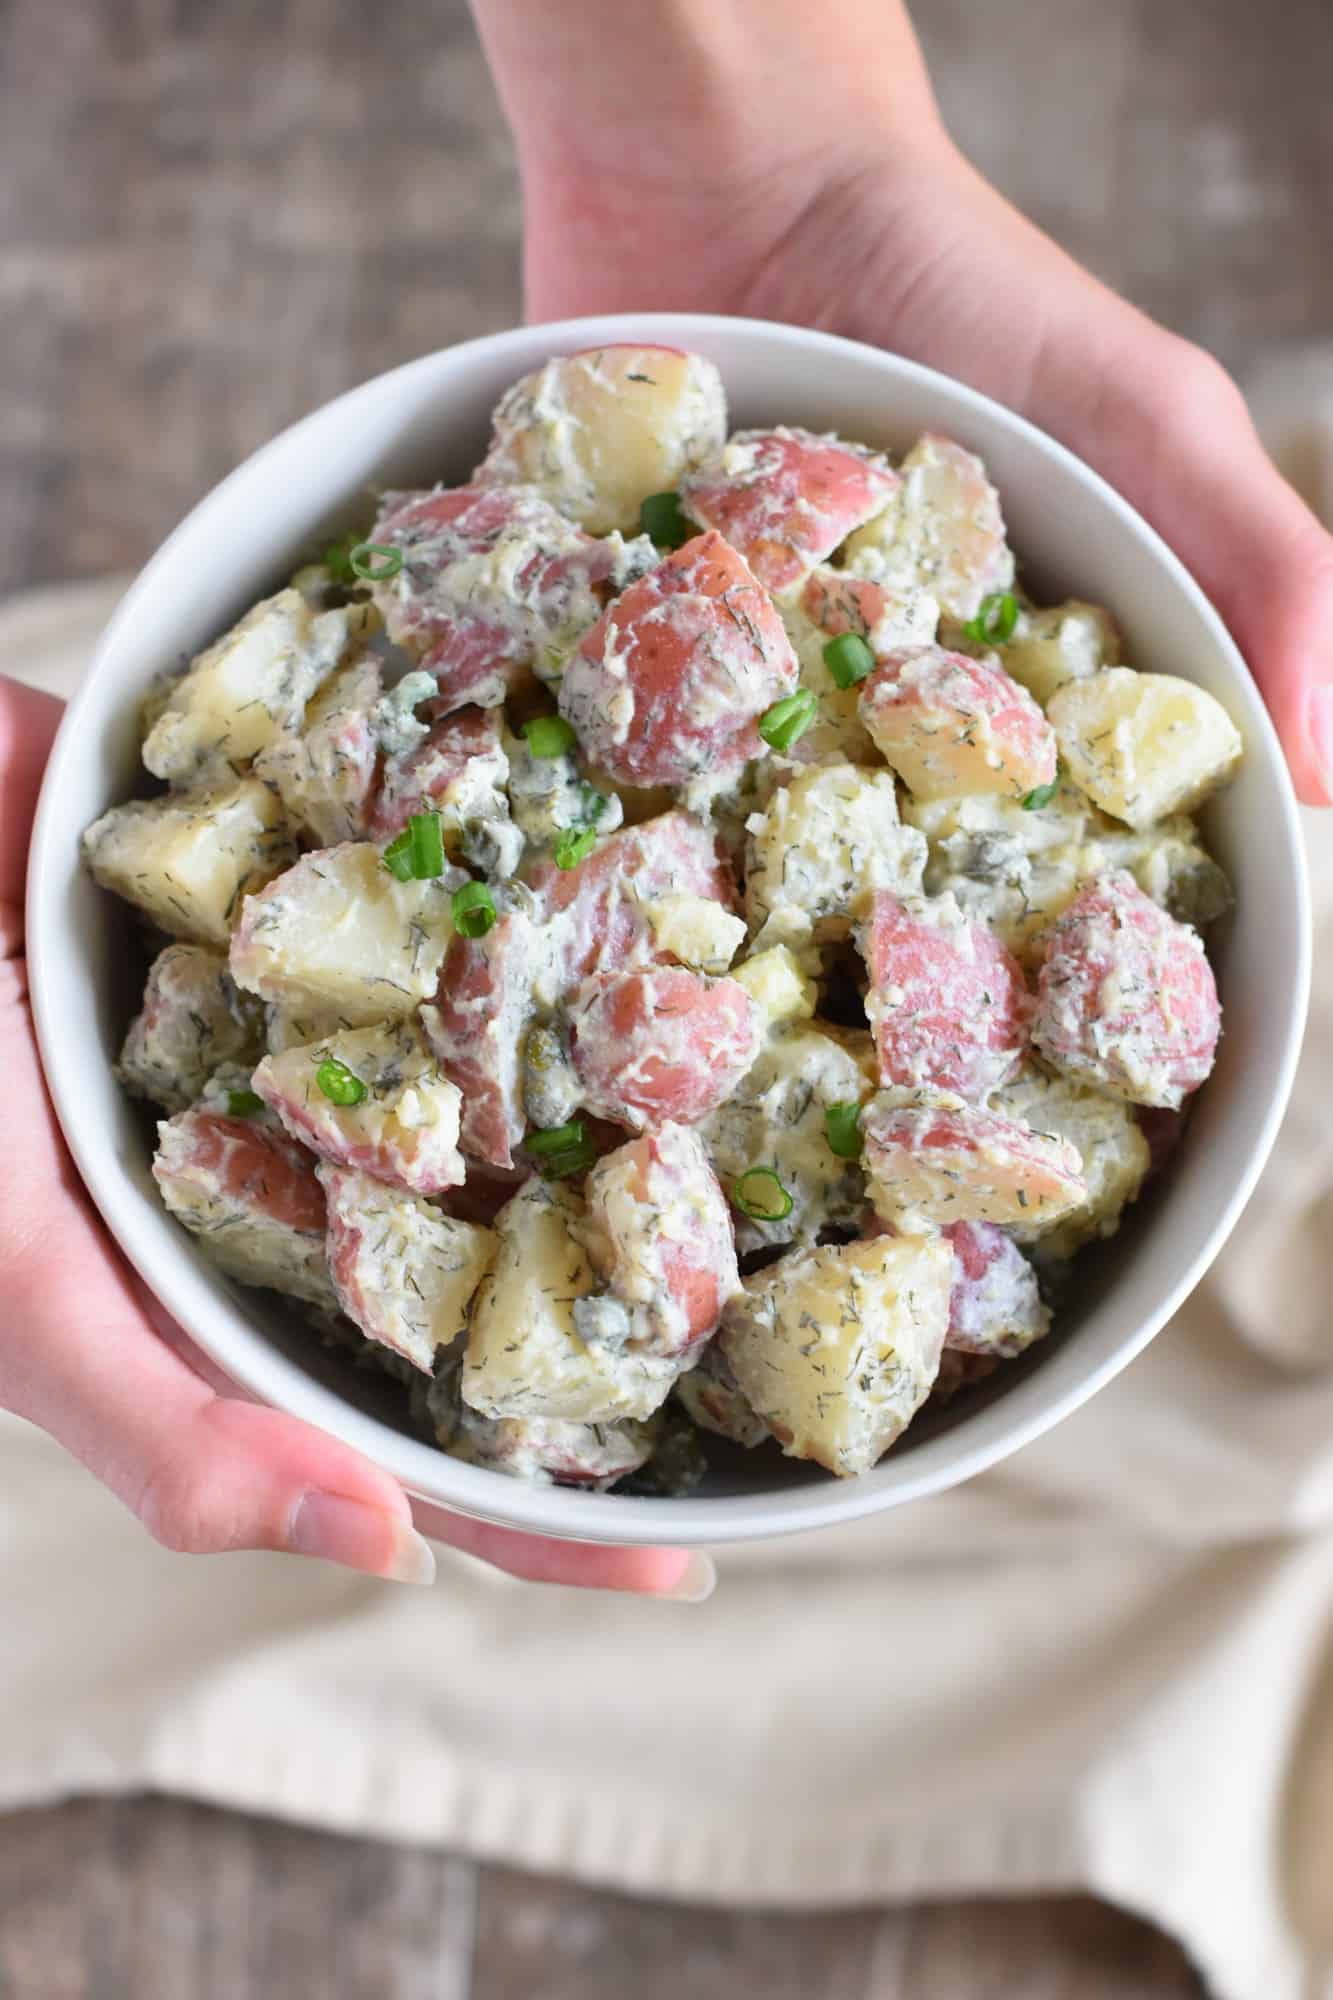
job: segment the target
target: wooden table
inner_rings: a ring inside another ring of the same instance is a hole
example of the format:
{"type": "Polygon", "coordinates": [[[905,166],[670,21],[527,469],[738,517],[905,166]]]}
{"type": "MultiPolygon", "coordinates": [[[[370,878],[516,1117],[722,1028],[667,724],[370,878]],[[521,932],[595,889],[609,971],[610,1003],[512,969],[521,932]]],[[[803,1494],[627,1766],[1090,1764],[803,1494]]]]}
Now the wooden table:
{"type": "MultiPolygon", "coordinates": [[[[370,6],[355,0],[0,0],[0,591],[136,565],[203,491],[269,433],[334,392],[417,352],[514,319],[519,208],[509,145],[461,0],[370,6]]],[[[716,1914],[621,1899],[436,1855],[346,1841],[158,1799],[74,1804],[0,1819],[0,2000],[621,2000],[1096,2000],[1176,2000],[1199,1990],[1180,1954],[1146,1927],[1085,1900],[962,1905],[809,1918],[716,1914]]],[[[1276,16],[1244,0],[1009,0],[921,0],[916,11],[953,125],[975,157],[1024,207],[1109,280],[1242,373],[1265,351],[1333,328],[1333,262],[1327,255],[1333,131],[1327,112],[1333,21],[1327,0],[1287,0],[1276,16]]]]}

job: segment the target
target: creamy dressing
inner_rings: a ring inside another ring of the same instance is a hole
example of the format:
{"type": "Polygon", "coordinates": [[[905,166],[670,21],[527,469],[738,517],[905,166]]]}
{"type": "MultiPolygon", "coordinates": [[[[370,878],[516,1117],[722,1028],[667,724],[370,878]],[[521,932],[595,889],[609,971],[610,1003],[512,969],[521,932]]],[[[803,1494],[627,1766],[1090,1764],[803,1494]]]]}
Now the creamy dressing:
{"type": "Polygon", "coordinates": [[[1143,1117],[1179,1107],[1209,1075],[1220,1025],[1215,987],[1198,933],[1230,895],[1188,812],[1235,768],[1241,737],[1212,698],[1178,677],[1132,670],[1109,612],[1075,600],[1043,609],[1017,591],[998,498],[980,461],[952,440],[925,435],[896,466],[872,447],[785,426],[728,435],[720,376],[704,357],[630,344],[553,358],[501,398],[488,455],[469,484],[382,496],[366,560],[310,565],[144,700],[143,759],[169,792],[113,808],[84,835],[90,870],[153,927],[155,956],[117,1068],[124,1085],[166,1110],[153,1169],[167,1206],[229,1278],[278,1290],[416,1389],[411,1409],[446,1451],[507,1476],[601,1488],[638,1471],[672,1492],[696,1475],[700,1429],[749,1449],[768,1442],[848,1477],[871,1467],[931,1396],[953,1395],[1046,1334],[1058,1266],[1117,1227],[1151,1163],[1143,1117]],[[523,731],[554,704],[575,739],[538,758],[523,731]]]}

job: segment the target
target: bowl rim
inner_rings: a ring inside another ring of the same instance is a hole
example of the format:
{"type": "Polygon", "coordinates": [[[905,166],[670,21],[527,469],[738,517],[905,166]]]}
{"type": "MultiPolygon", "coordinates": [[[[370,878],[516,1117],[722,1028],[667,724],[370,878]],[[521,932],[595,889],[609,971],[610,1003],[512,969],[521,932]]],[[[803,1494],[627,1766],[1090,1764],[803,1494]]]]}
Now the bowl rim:
{"type": "Polygon", "coordinates": [[[773,1537],[856,1520],[948,1489],[1000,1462],[1047,1432],[1093,1397],[1148,1345],[1209,1268],[1248,1201],[1273,1145],[1292,1088],[1308,1006],[1312,958],[1310,893],[1296,800],[1275,731],[1234,640],[1200,587],[1156,531],[1099,474],[1030,421],[957,380],[921,364],[831,333],[773,322],[700,313],[621,313],[506,329],[433,351],[366,380],[300,417],[249,455],[191,508],[140,570],[111,615],[61,724],[45,773],[33,830],[27,884],[30,989],[41,1059],[58,1120],[85,1185],[117,1245],[193,1343],[244,1393],[325,1429],[381,1465],[418,1500],[481,1520],[561,1539],[609,1544],[695,1546],[773,1537]],[[1205,1244],[1131,1333],[1064,1390],[1039,1397],[995,1436],[968,1445],[966,1424],[950,1434],[952,1450],[917,1467],[908,1458],[892,1487],[830,1477],[786,1490],[701,1498],[652,1499],[539,1486],[459,1462],[360,1409],[282,1356],[235,1298],[218,1294],[183,1235],[179,1262],[152,1271],[138,1237],[137,1190],[113,1153],[90,1141],[63,1055],[55,1016],[53,956],[62,949],[57,892],[68,874],[69,813],[60,805],[65,773],[102,668],[146,603],[158,595],[181,537],[309,429],[418,375],[430,378],[449,360],[516,358],[515,375],[530,366],[534,341],[552,353],[625,341],[705,348],[710,334],[795,350],[835,367],[841,356],[871,357],[901,384],[946,396],[1073,476],[1115,513],[1208,629],[1245,706],[1248,754],[1262,765],[1277,815],[1265,835],[1280,840],[1293,875],[1298,925],[1278,1067],[1260,1126],[1216,1213],[1205,1244]]]}

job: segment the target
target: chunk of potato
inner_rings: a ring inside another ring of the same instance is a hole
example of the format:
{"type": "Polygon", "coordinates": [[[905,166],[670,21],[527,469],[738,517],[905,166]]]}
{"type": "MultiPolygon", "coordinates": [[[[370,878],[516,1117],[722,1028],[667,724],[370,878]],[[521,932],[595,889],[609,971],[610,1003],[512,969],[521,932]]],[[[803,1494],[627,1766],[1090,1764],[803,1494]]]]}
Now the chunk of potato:
{"type": "Polygon", "coordinates": [[[737,1241],[743,1251],[793,1242],[811,1242],[827,1226],[855,1226],[865,1201],[864,1180],[856,1161],[835,1155],[829,1148],[825,1112],[834,1105],[863,1103],[873,1090],[853,1049],[842,1046],[826,1023],[792,1021],[773,1030],[755,1062],[730,1095],[698,1128],[721,1182],[730,1192],[749,1169],[759,1166],[774,1171],[793,1203],[788,1215],[772,1220],[736,1214],[737,1241]]]}
{"type": "Polygon", "coordinates": [[[446,1215],[431,1204],[358,1170],[322,1161],[317,1170],[328,1204],[328,1260],[341,1309],[369,1340],[402,1357],[420,1372],[432,1373],[437,1353],[457,1340],[466,1327],[468,1307],[495,1255],[496,1241],[491,1231],[446,1215]]]}
{"type": "Polygon", "coordinates": [[[1048,1332],[1052,1316],[1041,1298],[1036,1272],[1010,1235],[991,1223],[959,1222],[943,1231],[956,1256],[946,1348],[956,1352],[1006,1359],[1015,1357],[1048,1332]]]}
{"type": "Polygon", "coordinates": [[[666,1398],[678,1371],[676,1360],[629,1346],[629,1313],[602,1289],[587,1253],[576,1240],[571,1226],[582,1218],[582,1201],[571,1189],[534,1178],[525,1183],[497,1215],[498,1256],[474,1303],[461,1385],[464,1402],[485,1416],[554,1419],[584,1423],[650,1416],[666,1398]]]}
{"type": "Polygon", "coordinates": [[[560,1420],[515,1417],[496,1419],[484,1417],[463,1402],[458,1390],[458,1370],[448,1366],[438,1374],[425,1399],[439,1446],[458,1460],[539,1485],[567,1485],[602,1491],[639,1469],[652,1457],[662,1432],[659,1419],[581,1425],[560,1420]]]}
{"type": "Polygon", "coordinates": [[[83,837],[84,855],[96,880],[138,907],[167,935],[226,948],[241,901],[287,869],[298,852],[272,790],[251,777],[219,788],[192,793],[174,793],[113,808],[88,828],[83,837]]]}
{"type": "Polygon", "coordinates": [[[927,848],[920,834],[899,824],[895,783],[889,772],[828,763],[801,773],[774,792],[765,810],[746,821],[750,838],[746,882],[747,910],[761,943],[827,941],[850,936],[854,919],[864,912],[876,891],[919,893],[927,848]]]}
{"type": "Polygon", "coordinates": [[[401,555],[401,567],[372,586],[390,638],[437,681],[438,712],[471,704],[495,708],[536,674],[555,668],[601,611],[608,589],[641,572],[651,558],[651,546],[630,550],[620,540],[594,541],[561,515],[533,487],[470,486],[426,492],[396,492],[384,495],[371,540],[401,555]]]}
{"type": "Polygon", "coordinates": [[[753,954],[734,970],[734,978],[749,994],[770,1027],[789,1020],[811,1019],[816,1013],[819,995],[817,982],[805,973],[795,953],[787,945],[776,945],[753,954]]]}
{"type": "Polygon", "coordinates": [[[988,1221],[1004,1226],[1051,1223],[1085,1203],[1087,1192],[1078,1151],[1066,1142],[943,1092],[885,1091],[863,1111],[864,1163],[876,1212],[893,1226],[916,1230],[966,1221],[988,1221]]]}
{"type": "Polygon", "coordinates": [[[289,588],[255,606],[231,631],[195,659],[186,674],[174,683],[143,744],[143,760],[148,770],[179,788],[219,782],[246,770],[257,754],[282,735],[299,729],[309,698],[354,649],[359,649],[377,619],[362,605],[315,613],[299,591],[289,588]]]}
{"type": "Polygon", "coordinates": [[[535,1009],[535,984],[553,940],[521,911],[509,911],[479,940],[456,935],[448,948],[435,999],[421,1009],[420,1021],[444,1072],[463,1094],[462,1145],[466,1153],[502,1170],[508,1168],[524,1130],[523,1050],[535,1009]]]}
{"type": "Polygon", "coordinates": [[[366,837],[370,800],[380,759],[373,715],[382,690],[379,659],[368,653],[332,675],[308,702],[300,728],[276,736],[255,758],[255,775],[277,788],[288,822],[321,847],[366,837]]]}
{"type": "Polygon", "coordinates": [[[715,1339],[704,1350],[695,1366],[681,1376],[675,1387],[675,1397],[695,1424],[744,1448],[753,1449],[769,1441],[770,1432],[743,1395],[719,1342],[715,1339]]]}
{"type": "Polygon", "coordinates": [[[225,1273],[247,1284],[274,1289],[330,1311],[338,1305],[325,1254],[325,1202],[312,1157],[267,1118],[236,1118],[197,1106],[160,1123],[152,1171],[167,1209],[200,1240],[202,1251],[225,1273]]]}
{"type": "Polygon", "coordinates": [[[1176,1109],[1210,1074],[1220,1031],[1220,1008],[1214,976],[1197,933],[1176,921],[1145,895],[1126,872],[1102,875],[1085,885],[1045,937],[1032,1030],[1033,1042],[1049,1063],[1068,1075],[1138,1104],[1176,1109]]]}
{"type": "Polygon", "coordinates": [[[866,640],[878,658],[901,646],[933,643],[938,628],[938,604],[924,591],[897,597],[869,580],[821,565],[809,575],[796,602],[785,598],[779,608],[799,664],[800,684],[816,696],[818,708],[813,720],[789,751],[792,760],[802,764],[841,761],[862,765],[876,765],[880,755],[858,716],[859,685],[839,686],[823,657],[829,641],[850,631],[866,640]]]}
{"type": "Polygon", "coordinates": [[[879,516],[850,537],[844,554],[848,569],[900,594],[923,588],[937,600],[942,614],[961,623],[975,617],[985,596],[1008,589],[1014,577],[1014,560],[1007,546],[999,499],[980,459],[952,440],[926,433],[900,463],[901,482],[893,501],[879,516]]]}
{"type": "Polygon", "coordinates": [[[560,685],[559,710],[576,731],[585,753],[618,784],[633,787],[680,786],[700,776],[738,769],[764,749],[756,719],[797,685],[797,664],[778,612],[739,556],[721,536],[710,531],[687,542],[616,599],[570,657],[560,685]]]}
{"type": "Polygon", "coordinates": [[[668,1357],[678,1370],[689,1367],[716,1329],[722,1309],[740,1285],[729,1207],[699,1136],[678,1124],[666,1123],[652,1135],[632,1140],[601,1159],[587,1177],[585,1215],[571,1226],[616,1301],[628,1313],[627,1339],[635,1352],[668,1357]]]}
{"type": "Polygon", "coordinates": [[[969,918],[987,924],[1024,965],[1031,964],[1039,935],[1070,902],[1084,878],[1100,866],[1097,840],[1115,827],[1074,787],[1064,780],[1047,803],[1026,810],[1019,801],[985,793],[955,799],[903,800],[903,818],[923,832],[931,845],[924,886],[931,896],[953,895],[969,918]]]}
{"type": "Polygon", "coordinates": [[[858,936],[870,977],[865,1009],[874,1031],[881,1075],[886,1084],[911,1087],[932,1086],[979,1102],[1017,1070],[1026,1052],[1031,1001],[1020,967],[987,927],[968,921],[952,896],[903,898],[879,890],[858,936]]]}
{"type": "Polygon", "coordinates": [[[401,831],[415,813],[437,811],[447,853],[460,855],[492,877],[512,877],[523,854],[523,834],[512,822],[505,787],[509,774],[509,760],[501,742],[499,711],[467,707],[453,712],[430,725],[422,740],[407,750],[385,755],[369,816],[370,838],[387,841],[401,831]]]}
{"type": "Polygon", "coordinates": [[[755,1060],[762,1037],[758,1013],[745,990],[727,977],[711,981],[680,966],[661,966],[604,975],[580,986],[569,1003],[569,1048],[587,1109],[639,1132],[670,1122],[692,1125],[726,1097],[755,1060]]]}
{"type": "Polygon", "coordinates": [[[883,455],[833,437],[781,426],[775,429],[736,432],[717,454],[684,477],[680,494],[682,511],[705,528],[716,530],[742,555],[751,571],[768,590],[778,594],[797,588],[812,567],[830,555],[851,532],[885,509],[899,482],[883,455]]]}
{"type": "Polygon", "coordinates": [[[996,1095],[991,1108],[1004,1117],[1023,1122],[1036,1131],[1063,1139],[1077,1150],[1087,1191],[1086,1203],[1053,1224],[1025,1218],[1012,1231],[1018,1242],[1038,1244],[1042,1260],[1062,1260],[1072,1257],[1086,1242],[1115,1234],[1124,1208],[1137,1198],[1151,1164],[1150,1146],[1130,1107],[1122,1101],[1032,1064],[996,1095]]]}
{"type": "Polygon", "coordinates": [[[1127,667],[1112,667],[1060,687],[1050,701],[1049,715],[1071,777],[1104,811],[1134,827],[1143,828],[1166,816],[1191,810],[1232,774],[1244,750],[1240,734],[1220,703],[1202,689],[1173,675],[1141,674],[1127,667]]]}
{"type": "Polygon", "coordinates": [[[690,814],[676,810],[613,833],[573,868],[562,869],[545,859],[531,869],[529,879],[546,932],[547,969],[540,997],[552,1007],[585,977],[648,963],[662,955],[650,914],[665,896],[684,894],[704,898],[733,913],[737,890],[730,870],[721,856],[714,828],[690,814]]]}
{"type": "Polygon", "coordinates": [[[706,358],[665,347],[616,344],[549,359],[543,367],[512,385],[493,412],[493,441],[477,477],[485,482],[532,483],[565,515],[593,533],[634,532],[645,497],[677,488],[686,472],[722,446],[727,418],[721,374],[706,358]]]}
{"type": "Polygon", "coordinates": [[[948,1320],[955,1257],[941,1236],[891,1238],[793,1251],[754,1277],[724,1313],[718,1342],[741,1392],[789,1457],[813,1459],[841,1477],[867,1472],[902,1433],[926,1399],[938,1370],[948,1320]]]}
{"type": "Polygon", "coordinates": [[[174,1112],[199,1099],[211,1074],[227,1062],[253,1067],[262,1051],[262,1015],[256,1003],[239,992],[229,975],[225,956],[206,947],[180,943],[165,947],[150,967],[141,1008],[128,1032],[115,1073],[127,1089],[174,1112]]]}
{"type": "Polygon", "coordinates": [[[438,879],[399,881],[384,865],[380,848],[367,843],[347,843],[304,856],[259,894],[246,899],[231,947],[231,974],[239,986],[292,1009],[333,1011],[350,1026],[369,1026],[408,1015],[433,992],[452,935],[451,894],[462,877],[448,870],[438,879]]]}
{"type": "Polygon", "coordinates": [[[976,659],[937,647],[904,648],[887,656],[860,686],[859,715],[883,756],[917,798],[925,799],[990,792],[1021,798],[1056,779],[1056,736],[1032,697],[1003,671],[993,653],[976,659]]]}
{"type": "Polygon", "coordinates": [[[466,1169],[457,1145],[462,1093],[444,1076],[414,1021],[396,1021],[384,1025],[345,1031],[264,1059],[253,1073],[253,1088],[294,1136],[322,1158],[418,1194],[429,1195],[463,1183],[466,1169]],[[319,1072],[329,1063],[341,1066],[363,1089],[360,1101],[342,1104],[326,1093],[319,1072]]]}
{"type": "Polygon", "coordinates": [[[280,1055],[296,1047],[323,1039],[350,1028],[352,1024],[334,1011],[305,1006],[294,1008],[270,1001],[264,1005],[264,1052],[270,1055],[280,1055]]]}
{"type": "Polygon", "coordinates": [[[746,935],[746,923],[714,900],[685,892],[673,892],[644,904],[658,951],[701,973],[719,976],[726,973],[746,935]]]}
{"type": "Polygon", "coordinates": [[[1057,689],[1072,680],[1084,679],[1120,659],[1121,637],[1108,612],[1102,606],[1071,599],[1052,608],[1022,608],[1013,634],[1001,647],[1001,660],[1006,671],[1045,706],[1057,689]]]}

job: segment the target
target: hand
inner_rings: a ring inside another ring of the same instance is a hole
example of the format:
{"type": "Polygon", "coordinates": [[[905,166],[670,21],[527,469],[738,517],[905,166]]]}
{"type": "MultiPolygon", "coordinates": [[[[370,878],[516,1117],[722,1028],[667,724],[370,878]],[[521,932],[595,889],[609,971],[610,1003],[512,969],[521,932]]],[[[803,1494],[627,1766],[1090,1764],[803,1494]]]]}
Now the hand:
{"type": "Polygon", "coordinates": [[[753,315],[838,331],[940,368],[1024,414],[1096,468],[1144,514],[1182,558],[1227,621],[1267,700],[1303,801],[1333,802],[1333,541],[1265,456],[1238,389],[1209,355],[1151,322],[1074,263],[981,179],[944,134],[907,16],[892,0],[845,0],[836,31],[804,0],[667,0],[630,18],[608,0],[586,0],[575,15],[532,0],[473,0],[516,135],[525,184],[527,312],[535,319],[614,310],[694,309],[753,315]]]}
{"type": "MultiPolygon", "coordinates": [[[[0,678],[0,1073],[5,1077],[6,1141],[0,1161],[0,1404],[43,1427],[95,1473],[166,1547],[196,1554],[251,1547],[317,1556],[381,1577],[428,1584],[436,1571],[431,1547],[415,1529],[409,1500],[390,1477],[338,1441],[284,1414],[219,1393],[178,1353],[163,1319],[107,1236],[62,1142],[40,1072],[27,996],[22,896],[29,833],[38,787],[60,711],[53,699],[0,678]]],[[[661,1595],[706,1593],[707,1563],[678,1550],[630,1550],[553,1542],[430,1510],[423,1521],[432,1535],[522,1578],[661,1595]]]]}

